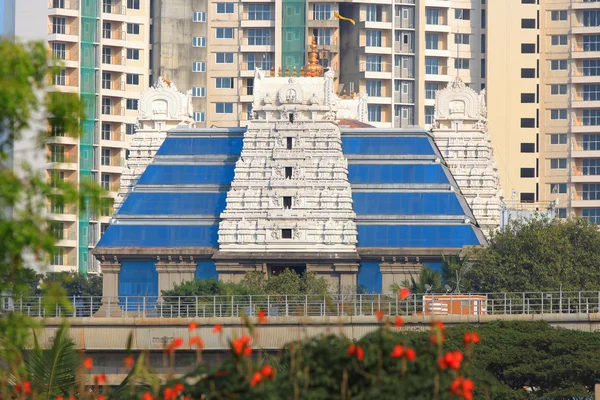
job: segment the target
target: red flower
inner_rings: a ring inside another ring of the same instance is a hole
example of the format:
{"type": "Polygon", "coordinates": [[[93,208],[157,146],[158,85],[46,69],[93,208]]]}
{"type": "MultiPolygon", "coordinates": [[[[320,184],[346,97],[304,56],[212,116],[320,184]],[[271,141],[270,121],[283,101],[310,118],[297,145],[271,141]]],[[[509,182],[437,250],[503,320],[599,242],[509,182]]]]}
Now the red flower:
{"type": "Polygon", "coordinates": [[[142,400],[153,400],[153,397],[151,393],[147,392],[145,392],[141,399],[142,400]]]}
{"type": "Polygon", "coordinates": [[[376,317],[380,322],[383,319],[384,315],[382,311],[381,310],[377,310],[376,313],[376,317]]]}
{"type": "Polygon", "coordinates": [[[399,295],[400,299],[405,299],[409,297],[410,296],[410,292],[409,289],[405,288],[403,288],[399,291],[399,295]]]}
{"type": "Polygon", "coordinates": [[[351,356],[355,355],[356,351],[356,345],[352,344],[350,344],[348,350],[347,354],[351,356]]]}
{"type": "Polygon", "coordinates": [[[431,323],[431,326],[433,330],[437,329],[441,331],[443,331],[445,330],[445,326],[443,322],[441,321],[435,321],[431,323]]]}
{"type": "Polygon", "coordinates": [[[91,370],[93,367],[93,362],[92,358],[88,357],[84,359],[83,365],[87,370],[91,370]]]}
{"type": "Polygon", "coordinates": [[[59,396],[54,399],[56,400],[64,400],[64,397],[63,396],[59,396]]]}
{"type": "Polygon", "coordinates": [[[203,341],[201,337],[195,336],[190,339],[189,344],[190,347],[194,345],[197,345],[198,349],[203,349],[204,345],[203,341]]]}
{"type": "Polygon", "coordinates": [[[414,361],[416,358],[416,354],[415,350],[411,348],[407,348],[405,352],[405,355],[406,359],[410,361],[414,361]]]}
{"type": "Polygon", "coordinates": [[[399,345],[396,345],[390,355],[393,358],[398,358],[402,357],[404,350],[402,346],[398,344],[399,345]]]}
{"type": "Polygon", "coordinates": [[[399,316],[397,316],[395,320],[395,322],[394,326],[397,327],[401,327],[404,323],[403,319],[399,316]]]}
{"type": "Polygon", "coordinates": [[[263,310],[259,310],[258,313],[258,322],[262,324],[265,323],[267,323],[267,318],[266,314],[263,310]]]}
{"type": "Polygon", "coordinates": [[[480,338],[478,334],[475,332],[465,332],[464,337],[464,342],[465,346],[470,343],[478,343],[480,342],[480,338]]]}
{"type": "Polygon", "coordinates": [[[250,385],[252,387],[256,386],[257,384],[261,382],[263,377],[262,376],[260,372],[255,372],[251,380],[250,385]]]}
{"type": "Polygon", "coordinates": [[[193,321],[189,323],[188,326],[189,331],[193,331],[197,329],[197,324],[193,321]]]}
{"type": "Polygon", "coordinates": [[[232,347],[236,355],[241,355],[242,353],[247,356],[251,355],[250,338],[247,336],[243,336],[240,338],[234,339],[232,342],[232,347]]]}
{"type": "Polygon", "coordinates": [[[22,388],[20,384],[16,384],[15,387],[14,386],[16,392],[19,393],[21,392],[22,388]]]}
{"type": "Polygon", "coordinates": [[[213,329],[213,333],[218,333],[222,332],[222,325],[220,324],[215,324],[213,329]]]}
{"type": "Polygon", "coordinates": [[[176,383],[174,387],[174,391],[177,393],[181,393],[184,389],[184,385],[181,383],[176,383]]]}
{"type": "Polygon", "coordinates": [[[166,388],[165,388],[163,392],[163,396],[164,400],[176,400],[177,396],[177,394],[174,389],[168,387],[166,388]]]}
{"type": "MultiPolygon", "coordinates": [[[[438,335],[437,333],[433,333],[430,339],[432,344],[438,344],[438,335]]],[[[441,342],[445,341],[446,338],[444,334],[443,333],[439,333],[439,335],[441,342]]]]}
{"type": "Polygon", "coordinates": [[[106,397],[103,395],[99,395],[97,398],[97,400],[106,400],[106,397]]]}
{"type": "Polygon", "coordinates": [[[443,357],[438,360],[438,364],[441,369],[451,368],[457,371],[460,369],[461,362],[464,360],[463,354],[459,351],[452,351],[446,353],[443,357]]]}
{"type": "Polygon", "coordinates": [[[266,366],[263,366],[260,372],[264,378],[273,379],[274,379],[274,374],[275,370],[269,365],[264,365],[266,366]]]}
{"type": "Polygon", "coordinates": [[[126,367],[126,368],[131,369],[134,363],[134,358],[132,356],[128,356],[124,358],[124,363],[126,367]]]}
{"type": "Polygon", "coordinates": [[[29,381],[25,381],[23,384],[23,392],[26,394],[30,394],[31,392],[31,383],[29,381]]]}
{"type": "Polygon", "coordinates": [[[364,351],[362,347],[354,344],[351,344],[348,349],[348,355],[352,356],[356,356],[356,358],[361,362],[364,358],[364,351]]]}
{"type": "Polygon", "coordinates": [[[107,383],[107,379],[105,374],[103,373],[99,375],[97,375],[94,377],[94,381],[96,386],[103,383],[107,383]]]}
{"type": "Polygon", "coordinates": [[[168,347],[167,349],[167,353],[171,353],[177,348],[181,347],[183,344],[183,339],[181,338],[174,338],[174,339],[168,347]]]}
{"type": "Polygon", "coordinates": [[[475,387],[474,383],[468,378],[464,378],[459,376],[452,382],[450,388],[450,392],[467,400],[472,400],[473,396],[472,392],[475,387]]]}

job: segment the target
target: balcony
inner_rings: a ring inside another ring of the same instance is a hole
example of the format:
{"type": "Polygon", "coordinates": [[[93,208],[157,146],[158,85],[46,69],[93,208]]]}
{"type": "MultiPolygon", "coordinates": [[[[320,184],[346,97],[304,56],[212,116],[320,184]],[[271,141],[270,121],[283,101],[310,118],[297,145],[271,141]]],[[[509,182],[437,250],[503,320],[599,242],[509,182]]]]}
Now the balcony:
{"type": "Polygon", "coordinates": [[[365,78],[371,78],[392,79],[392,64],[387,62],[377,63],[368,63],[364,61],[359,64],[359,72],[363,73],[365,78]]]}
{"type": "MultiPolygon", "coordinates": [[[[329,51],[335,53],[339,53],[338,38],[332,36],[330,37],[321,37],[317,38],[317,52],[324,51],[329,51]]],[[[306,52],[311,52],[310,44],[313,39],[307,40],[306,52]]]]}
{"type": "MultiPolygon", "coordinates": [[[[70,153],[51,153],[47,155],[47,162],[53,164],[74,164],[73,169],[77,169],[77,153],[68,154],[70,153]]],[[[69,169],[68,166],[63,166],[58,169],[69,169]]]]}
{"type": "Polygon", "coordinates": [[[125,140],[125,134],[123,131],[119,131],[115,130],[116,131],[102,132],[101,135],[101,142],[100,144],[103,146],[110,146],[110,143],[101,143],[103,142],[115,142],[113,141],[124,142],[125,140]]]}
{"type": "Polygon", "coordinates": [[[56,50],[52,52],[52,59],[57,60],[64,62],[66,67],[75,67],[78,65],[70,65],[69,62],[75,62],[75,63],[79,61],[79,52],[75,50],[56,50]]]}
{"type": "Polygon", "coordinates": [[[126,13],[126,7],[121,4],[103,4],[102,7],[102,13],[106,15],[102,16],[106,19],[111,19],[111,17],[120,16],[124,16],[126,13]]]}
{"type": "Polygon", "coordinates": [[[405,19],[400,16],[395,16],[394,19],[394,24],[396,29],[413,29],[415,28],[413,18],[411,18],[405,19]]]}
{"type": "Polygon", "coordinates": [[[48,15],[51,16],[57,15],[58,16],[66,16],[77,17],[79,8],[79,0],[48,0],[48,15]]]}
{"type": "Polygon", "coordinates": [[[102,115],[106,115],[123,116],[125,115],[125,108],[120,106],[114,106],[102,105],[101,108],[102,115]]]}
{"type": "Polygon", "coordinates": [[[600,44],[593,43],[577,42],[572,42],[572,58],[576,59],[585,58],[600,58],[600,44]]]}
{"type": "Polygon", "coordinates": [[[274,62],[267,62],[263,63],[257,62],[249,62],[245,61],[240,64],[240,73],[242,77],[254,77],[255,72],[254,67],[261,68],[264,73],[266,77],[275,76],[274,66],[274,62]]]}
{"type": "Polygon", "coordinates": [[[254,38],[246,37],[241,39],[240,52],[256,52],[260,53],[265,52],[275,52],[274,38],[270,37],[266,38],[254,38]]]}
{"type": "Polygon", "coordinates": [[[57,243],[56,241],[56,246],[61,247],[77,247],[77,231],[73,225],[73,228],[65,229],[59,231],[55,231],[56,237],[57,243]]]}
{"type": "Polygon", "coordinates": [[[58,75],[53,78],[50,83],[54,87],[53,89],[60,92],[66,92],[77,93],[79,86],[79,80],[76,72],[74,72],[69,75],[58,75]]]}
{"type": "Polygon", "coordinates": [[[395,91],[394,94],[394,101],[395,103],[408,104],[414,104],[414,95],[410,93],[405,94],[399,91],[395,91]]]}
{"type": "Polygon", "coordinates": [[[339,20],[333,17],[333,13],[330,13],[330,18],[323,18],[326,16],[322,15],[319,17],[324,19],[314,19],[314,12],[309,12],[309,16],[308,19],[307,24],[309,28],[339,28],[339,20]]]}
{"type": "Polygon", "coordinates": [[[242,28],[265,27],[275,27],[274,13],[265,12],[261,13],[253,12],[252,13],[244,12],[241,16],[240,24],[242,28]]]}
{"type": "Polygon", "coordinates": [[[449,82],[451,77],[448,75],[449,70],[448,66],[442,66],[433,66],[427,67],[426,65],[425,72],[425,80],[436,81],[440,81],[449,82]]]}
{"type": "Polygon", "coordinates": [[[574,9],[600,9],[600,2],[589,2],[581,0],[571,0],[571,8],[574,9]]]}
{"type": "Polygon", "coordinates": [[[72,254],[66,255],[62,257],[54,256],[49,259],[50,268],[53,272],[64,271],[68,271],[72,270],[77,269],[77,261],[76,252],[73,250],[72,254]]]}
{"type": "Polygon", "coordinates": [[[77,42],[79,33],[79,26],[73,23],[64,25],[58,24],[54,24],[50,23],[47,30],[49,35],[48,41],[56,41],[77,42]]]}
{"type": "Polygon", "coordinates": [[[397,79],[415,79],[414,72],[413,68],[402,68],[399,66],[394,66],[394,77],[397,79]]]}
{"type": "Polygon", "coordinates": [[[411,44],[406,44],[399,41],[395,41],[394,46],[394,52],[397,53],[410,54],[414,54],[414,46],[411,44]]]}

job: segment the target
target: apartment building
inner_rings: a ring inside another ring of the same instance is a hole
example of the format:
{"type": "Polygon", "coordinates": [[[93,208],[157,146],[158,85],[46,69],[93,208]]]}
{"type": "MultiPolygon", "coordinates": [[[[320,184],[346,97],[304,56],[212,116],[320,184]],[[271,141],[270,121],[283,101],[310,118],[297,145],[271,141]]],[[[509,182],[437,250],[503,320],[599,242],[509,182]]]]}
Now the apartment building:
{"type": "MultiPolygon", "coordinates": [[[[50,268],[55,271],[76,269],[82,272],[97,272],[97,265],[89,253],[107,227],[112,213],[112,204],[119,188],[119,178],[124,165],[129,138],[134,134],[140,92],[149,85],[149,61],[150,57],[149,36],[150,0],[47,0],[47,43],[52,55],[65,67],[52,80],[50,90],[68,93],[78,93],[85,105],[85,118],[82,122],[82,135],[78,138],[67,136],[60,128],[49,124],[49,138],[46,151],[47,155],[46,176],[53,185],[60,180],[76,184],[85,180],[91,180],[100,184],[109,194],[98,213],[65,206],[59,198],[49,197],[47,209],[58,237],[58,252],[50,261],[50,268]]],[[[39,7],[39,2],[31,2],[30,7],[39,7]]]]}
{"type": "Polygon", "coordinates": [[[488,75],[495,78],[488,81],[489,124],[494,143],[505,195],[516,201],[535,203],[539,210],[555,206],[558,217],[581,216],[595,223],[600,223],[600,149],[600,96],[600,2],[591,0],[522,0],[507,2],[490,2],[487,7],[494,18],[489,20],[490,33],[488,75]]]}
{"type": "Polygon", "coordinates": [[[324,66],[331,66],[336,72],[336,82],[340,95],[366,91],[369,95],[369,114],[372,125],[383,127],[403,127],[431,124],[433,117],[435,93],[458,75],[477,91],[485,86],[486,4],[481,0],[393,0],[332,1],[316,0],[247,1],[225,0],[155,0],[154,5],[153,30],[153,75],[162,75],[177,82],[178,88],[193,91],[196,126],[245,126],[252,113],[251,106],[254,68],[259,67],[278,75],[293,74],[294,66],[298,75],[312,40],[316,37],[320,62],[324,66]],[[334,11],[355,20],[356,24],[334,18],[334,11]]]}

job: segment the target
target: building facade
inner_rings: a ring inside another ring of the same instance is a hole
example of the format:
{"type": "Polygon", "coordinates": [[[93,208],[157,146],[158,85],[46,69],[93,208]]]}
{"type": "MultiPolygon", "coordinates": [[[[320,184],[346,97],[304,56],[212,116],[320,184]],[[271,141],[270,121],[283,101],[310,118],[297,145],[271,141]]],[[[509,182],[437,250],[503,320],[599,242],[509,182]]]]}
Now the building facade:
{"type": "MultiPolygon", "coordinates": [[[[54,222],[59,239],[57,253],[50,261],[51,271],[76,270],[83,272],[98,272],[98,265],[89,254],[106,228],[112,214],[113,203],[120,186],[120,177],[125,164],[127,144],[134,133],[139,104],[140,92],[149,86],[150,0],[47,0],[46,7],[46,40],[54,58],[64,67],[51,83],[50,90],[68,93],[78,93],[85,105],[85,117],[82,121],[82,134],[78,138],[66,136],[60,129],[51,129],[46,152],[47,157],[46,174],[49,182],[66,181],[76,184],[85,180],[91,180],[101,185],[108,193],[101,210],[97,214],[62,205],[59,199],[49,198],[47,211],[54,222]]],[[[40,8],[39,1],[29,1],[29,8],[40,8]]]]}
{"type": "Polygon", "coordinates": [[[252,109],[254,68],[259,67],[267,74],[278,76],[288,70],[290,76],[304,64],[313,37],[317,38],[320,64],[334,68],[336,91],[339,95],[366,92],[369,96],[369,123],[378,127],[428,126],[433,120],[435,93],[457,76],[478,91],[485,86],[486,3],[479,0],[424,1],[406,0],[371,0],[346,2],[311,0],[252,1],[210,0],[156,0],[154,4],[153,31],[153,75],[172,78],[182,90],[193,90],[195,118],[200,127],[242,127],[247,125],[252,109]],[[355,20],[356,24],[333,17],[335,12],[355,20]]]}

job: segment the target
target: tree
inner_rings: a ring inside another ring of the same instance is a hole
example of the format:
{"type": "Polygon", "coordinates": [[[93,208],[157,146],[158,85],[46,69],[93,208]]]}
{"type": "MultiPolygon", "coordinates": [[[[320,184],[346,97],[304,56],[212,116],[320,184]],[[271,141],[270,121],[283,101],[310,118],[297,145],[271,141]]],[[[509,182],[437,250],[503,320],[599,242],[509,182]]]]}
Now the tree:
{"type": "Polygon", "coordinates": [[[408,288],[413,293],[424,293],[428,292],[435,293],[442,293],[443,291],[442,274],[438,271],[434,271],[430,266],[423,266],[416,280],[411,274],[410,281],[405,281],[400,284],[395,283],[390,286],[390,291],[394,293],[398,292],[403,288],[408,288]],[[431,289],[427,290],[426,285],[431,286],[431,289]]]}
{"type": "Polygon", "coordinates": [[[526,221],[513,221],[501,232],[492,235],[488,247],[474,249],[470,255],[473,265],[465,274],[465,289],[474,292],[503,292],[570,291],[590,290],[595,291],[600,289],[600,235],[596,225],[581,219],[560,220],[539,217],[526,221]]]}
{"type": "Polygon", "coordinates": [[[442,254],[442,259],[443,263],[442,270],[442,276],[444,283],[450,286],[456,293],[460,293],[460,291],[463,286],[462,280],[469,266],[469,257],[467,256],[461,258],[459,254],[447,257],[442,254]]]}
{"type": "Polygon", "coordinates": [[[64,288],[66,296],[70,297],[77,296],[92,296],[97,297],[102,296],[102,275],[85,275],[74,272],[64,272],[59,272],[43,274],[36,274],[35,279],[31,282],[32,294],[37,296],[42,295],[44,287],[50,285],[59,285],[64,288]]]}

